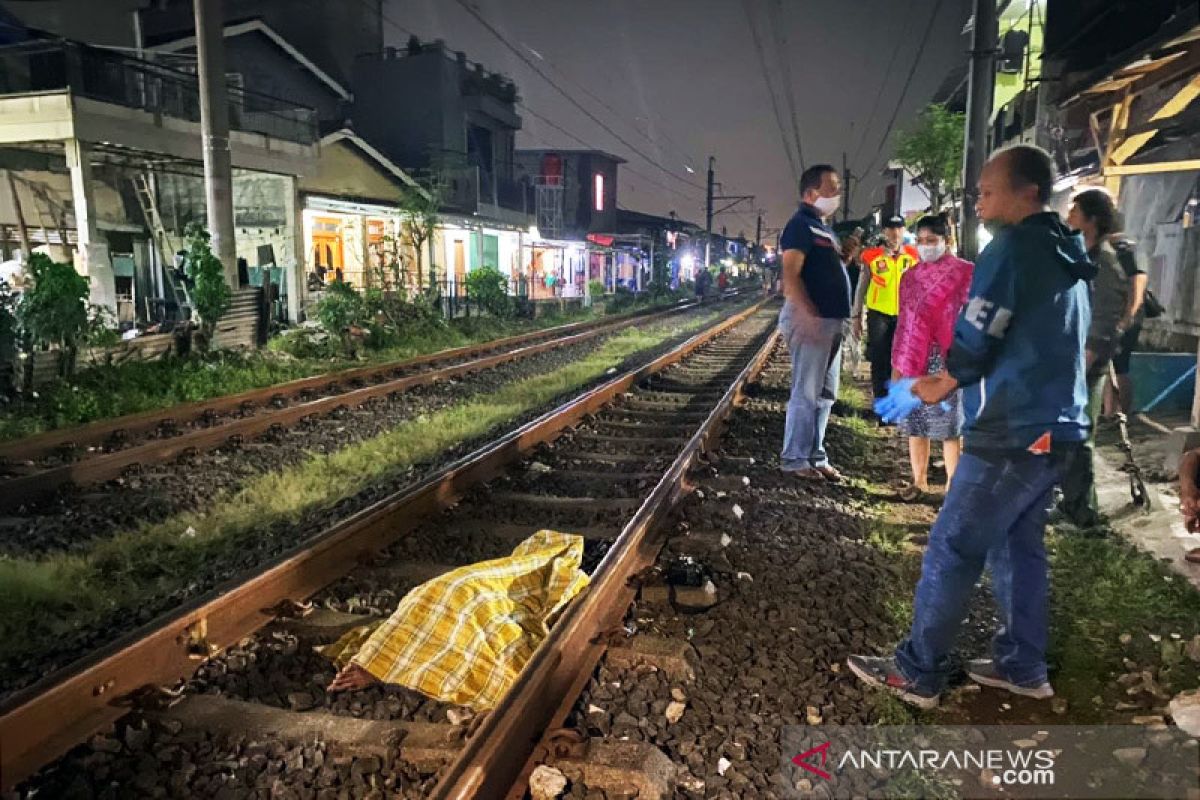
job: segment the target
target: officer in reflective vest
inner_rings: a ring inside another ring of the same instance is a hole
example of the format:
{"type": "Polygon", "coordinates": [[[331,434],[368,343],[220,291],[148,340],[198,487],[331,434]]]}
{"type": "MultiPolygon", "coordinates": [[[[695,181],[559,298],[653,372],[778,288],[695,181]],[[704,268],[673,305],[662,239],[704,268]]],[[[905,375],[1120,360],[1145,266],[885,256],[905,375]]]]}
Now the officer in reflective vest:
{"type": "Polygon", "coordinates": [[[919,262],[919,256],[915,248],[904,243],[905,225],[903,217],[895,216],[884,221],[885,244],[864,250],[861,256],[861,273],[857,284],[855,301],[852,316],[855,338],[861,338],[863,327],[862,319],[864,304],[866,309],[867,356],[871,366],[872,389],[876,399],[886,396],[888,382],[891,376],[891,355],[899,307],[899,290],[900,280],[905,271],[919,262]]]}

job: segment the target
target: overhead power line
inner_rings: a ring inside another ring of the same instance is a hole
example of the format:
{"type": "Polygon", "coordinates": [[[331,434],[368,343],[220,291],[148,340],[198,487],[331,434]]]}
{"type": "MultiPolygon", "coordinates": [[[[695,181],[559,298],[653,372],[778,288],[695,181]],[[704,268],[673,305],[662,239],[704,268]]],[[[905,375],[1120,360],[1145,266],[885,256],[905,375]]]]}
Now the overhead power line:
{"type": "Polygon", "coordinates": [[[782,79],[782,88],[789,110],[800,172],[804,172],[805,166],[800,128],[799,124],[787,45],[781,0],[774,0],[767,9],[772,18],[776,55],[782,79]]]}
{"type": "Polygon", "coordinates": [[[862,176],[866,177],[874,167],[887,143],[911,85],[932,31],[939,11],[944,0],[937,0],[931,12],[929,20],[921,40],[918,46],[904,85],[877,150],[867,168],[863,171],[862,176]]]}
{"type": "Polygon", "coordinates": [[[704,187],[675,173],[644,152],[584,106],[569,92],[543,70],[518,47],[512,43],[466,0],[455,0],[459,5],[537,75],[549,84],[571,104],[618,141],[642,159],[675,180],[703,191],[704,187]]]}
{"type": "Polygon", "coordinates": [[[742,0],[747,22],[753,38],[755,51],[758,57],[760,67],[770,99],[784,152],[789,164],[793,177],[793,181],[798,184],[800,175],[793,152],[792,147],[789,142],[781,110],[772,84],[761,41],[753,15],[750,0],[742,0]]]}
{"type": "Polygon", "coordinates": [[[861,152],[872,120],[879,109],[886,88],[892,75],[892,71],[903,44],[906,40],[908,28],[912,20],[912,14],[915,0],[910,0],[904,15],[904,27],[900,35],[895,37],[894,45],[870,111],[866,118],[859,137],[859,141],[850,160],[852,164],[856,163],[861,152]]]}
{"type": "MultiPolygon", "coordinates": [[[[593,144],[563,127],[557,123],[532,109],[523,102],[519,102],[520,107],[531,116],[585,147],[589,149],[599,149],[593,144]]],[[[684,192],[630,167],[627,163],[621,169],[667,191],[689,200],[699,203],[703,203],[703,198],[684,192]]]]}

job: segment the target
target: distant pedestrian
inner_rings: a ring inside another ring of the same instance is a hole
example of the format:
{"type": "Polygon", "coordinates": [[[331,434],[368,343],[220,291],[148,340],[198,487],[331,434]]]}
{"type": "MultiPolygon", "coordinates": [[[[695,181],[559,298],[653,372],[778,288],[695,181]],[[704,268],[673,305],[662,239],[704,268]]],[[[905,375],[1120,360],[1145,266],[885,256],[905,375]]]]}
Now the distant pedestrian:
{"type": "Polygon", "coordinates": [[[698,300],[702,302],[707,294],[711,284],[711,275],[706,267],[701,266],[696,269],[694,277],[694,291],[698,300]]]}
{"type": "MultiPolygon", "coordinates": [[[[1052,158],[1038,147],[1019,145],[999,151],[985,165],[979,183],[979,217],[1004,226],[978,258],[965,311],[957,320],[945,372],[908,382],[898,381],[878,408],[887,417],[900,418],[922,403],[941,402],[958,388],[984,382],[982,406],[968,408],[964,452],[943,507],[932,528],[917,588],[911,630],[892,657],[849,656],[848,666],[864,683],[885,689],[922,708],[935,707],[950,670],[949,657],[975,586],[987,564],[1001,624],[993,640],[993,658],[968,662],[967,675],[976,682],[1033,698],[1052,697],[1046,662],[1049,575],[1043,537],[1048,504],[1065,459],[1088,434],[1084,349],[1089,313],[1088,282],[1097,274],[1080,237],[1068,230],[1047,206],[1055,178],[1052,158]]],[[[973,393],[964,396],[973,407],[980,401],[973,393]]]]}
{"type": "Polygon", "coordinates": [[[1107,239],[1118,227],[1118,215],[1112,197],[1102,189],[1090,189],[1075,195],[1066,221],[1072,228],[1082,233],[1089,257],[1098,269],[1091,290],[1091,319],[1086,342],[1087,385],[1088,393],[1087,413],[1091,427],[1087,438],[1065,466],[1058,512],[1069,522],[1080,528],[1093,528],[1102,522],[1095,488],[1094,455],[1095,427],[1100,410],[1110,363],[1119,350],[1123,331],[1121,327],[1128,305],[1130,282],[1119,262],[1116,250],[1107,239]]]}
{"type": "MultiPolygon", "coordinates": [[[[916,225],[919,263],[904,274],[899,286],[899,311],[891,361],[893,379],[937,375],[944,371],[957,317],[966,303],[974,267],[971,263],[956,257],[948,251],[948,224],[944,216],[925,216],[916,225]]],[[[898,424],[899,429],[908,436],[913,482],[902,495],[907,500],[913,500],[930,491],[928,476],[931,441],[941,441],[947,479],[947,491],[959,460],[963,419],[960,391],[954,391],[944,403],[923,405],[898,424]]]]}
{"type": "Polygon", "coordinates": [[[898,317],[900,283],[904,273],[917,264],[920,259],[915,248],[904,243],[905,223],[903,217],[895,216],[884,221],[885,244],[862,251],[861,270],[856,286],[854,306],[852,312],[852,330],[855,338],[862,338],[863,326],[862,313],[866,308],[867,357],[871,365],[871,380],[874,397],[878,399],[886,395],[888,381],[891,377],[893,341],[898,317]]]}
{"type": "Polygon", "coordinates": [[[840,375],[842,327],[850,312],[850,286],[846,265],[855,255],[859,244],[851,237],[843,247],[827,223],[841,203],[840,174],[830,165],[822,164],[805,169],[800,181],[801,207],[787,224],[780,238],[782,269],[781,281],[785,302],[779,316],[780,332],[789,346],[792,364],[792,387],[786,415],[784,447],[781,456],[781,469],[805,479],[839,481],[842,476],[831,464],[824,446],[826,427],[838,389],[840,375]]]}
{"type": "Polygon", "coordinates": [[[717,284],[719,291],[723,293],[727,289],[729,280],[728,275],[724,267],[722,267],[719,272],[717,279],[717,284]]]}

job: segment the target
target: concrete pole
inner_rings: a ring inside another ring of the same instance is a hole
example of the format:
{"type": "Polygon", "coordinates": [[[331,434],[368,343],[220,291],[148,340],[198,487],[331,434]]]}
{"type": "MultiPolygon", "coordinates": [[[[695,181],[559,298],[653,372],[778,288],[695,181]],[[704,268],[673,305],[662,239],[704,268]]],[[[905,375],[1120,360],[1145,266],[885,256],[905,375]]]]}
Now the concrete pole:
{"type": "MultiPolygon", "coordinates": [[[[69,139],[64,142],[66,162],[69,169],[72,198],[78,243],[75,259],[76,271],[89,277],[91,302],[116,310],[115,278],[109,257],[107,243],[102,241],[98,227],[93,192],[95,181],[92,175],[89,146],[77,139],[69,139]]],[[[43,236],[48,243],[48,238],[44,232],[43,236]]]]}
{"type": "Polygon", "coordinates": [[[995,80],[995,62],[998,45],[998,20],[996,0],[975,0],[975,6],[969,82],[963,186],[964,192],[962,215],[962,257],[973,262],[978,257],[978,219],[975,209],[978,179],[987,156],[987,143],[993,104],[995,80]]]}
{"type": "Polygon", "coordinates": [[[706,230],[704,266],[707,271],[710,263],[713,215],[713,208],[715,177],[715,157],[710,156],[708,164],[706,202],[706,230]]]}
{"type": "Polygon", "coordinates": [[[213,252],[222,263],[227,281],[235,289],[238,285],[232,190],[232,170],[229,137],[229,111],[225,79],[222,0],[193,0],[195,21],[207,217],[213,252]]]}

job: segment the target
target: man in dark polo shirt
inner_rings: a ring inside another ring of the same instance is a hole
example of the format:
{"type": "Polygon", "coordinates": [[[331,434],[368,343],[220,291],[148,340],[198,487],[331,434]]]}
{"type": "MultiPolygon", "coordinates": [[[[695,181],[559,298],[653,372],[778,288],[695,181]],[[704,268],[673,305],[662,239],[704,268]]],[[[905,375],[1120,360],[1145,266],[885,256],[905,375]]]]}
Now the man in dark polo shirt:
{"type": "Polygon", "coordinates": [[[831,465],[824,447],[825,432],[840,380],[842,328],[851,311],[850,281],[845,263],[854,257],[859,243],[849,238],[844,248],[826,223],[840,205],[841,195],[840,175],[832,165],[822,164],[808,168],[800,178],[801,207],[786,226],[780,238],[784,303],[779,318],[780,330],[790,349],[792,364],[792,388],[786,415],[785,436],[780,468],[803,479],[838,482],[842,475],[831,465]]]}

